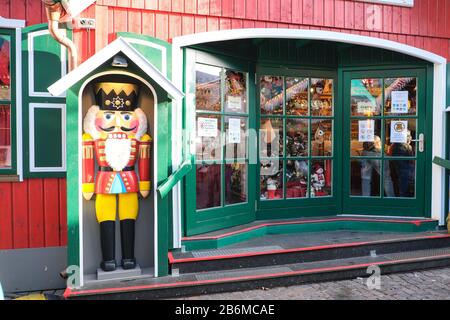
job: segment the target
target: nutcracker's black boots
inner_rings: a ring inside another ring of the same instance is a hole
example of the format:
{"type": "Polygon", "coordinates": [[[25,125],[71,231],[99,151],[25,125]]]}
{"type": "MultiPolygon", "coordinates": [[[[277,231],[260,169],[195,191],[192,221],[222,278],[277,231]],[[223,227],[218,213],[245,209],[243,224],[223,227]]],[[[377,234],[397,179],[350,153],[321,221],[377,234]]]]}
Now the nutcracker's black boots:
{"type": "Polygon", "coordinates": [[[136,260],[134,254],[135,230],[135,220],[130,219],[120,220],[121,234],[122,260],[122,265],[123,269],[131,269],[135,268],[136,264],[136,260]]]}
{"type": "Polygon", "coordinates": [[[101,245],[103,260],[100,265],[102,270],[107,271],[113,271],[116,269],[115,252],[115,221],[105,221],[100,223],[100,229],[101,245]]]}

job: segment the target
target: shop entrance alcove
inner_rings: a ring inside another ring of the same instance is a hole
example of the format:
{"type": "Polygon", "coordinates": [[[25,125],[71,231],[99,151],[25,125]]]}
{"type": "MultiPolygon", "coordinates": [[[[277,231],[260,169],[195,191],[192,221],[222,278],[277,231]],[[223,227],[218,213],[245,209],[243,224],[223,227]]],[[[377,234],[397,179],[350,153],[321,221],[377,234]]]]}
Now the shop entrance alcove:
{"type": "Polygon", "coordinates": [[[389,41],[381,41],[378,46],[370,37],[357,36],[331,41],[333,32],[325,32],[321,41],[321,31],[288,30],[281,40],[267,30],[252,29],[209,33],[195,39],[188,36],[174,39],[174,57],[178,54],[176,50],[184,51],[186,59],[184,85],[190,96],[186,99],[185,127],[195,135],[195,143],[187,147],[195,155],[196,169],[189,173],[186,180],[186,187],[197,185],[197,194],[186,194],[184,236],[191,236],[244,224],[257,220],[289,219],[349,214],[358,215],[439,218],[443,215],[443,193],[432,206],[432,179],[441,179],[441,172],[432,167],[431,156],[442,151],[435,141],[434,123],[441,125],[436,103],[442,97],[434,95],[441,86],[433,81],[440,75],[442,59],[434,54],[389,41]],[[389,130],[391,121],[409,120],[414,156],[406,161],[414,162],[414,184],[410,183],[408,192],[400,192],[401,184],[394,182],[395,195],[382,185],[385,173],[392,159],[387,152],[378,162],[384,165],[372,170],[372,189],[381,188],[379,193],[367,195],[367,187],[361,192],[362,181],[357,182],[356,162],[364,142],[352,143],[359,131],[353,132],[350,124],[363,119],[380,121],[379,133],[386,150],[391,149],[389,130]],[[363,82],[380,78],[379,97],[373,96],[381,113],[368,115],[349,114],[353,104],[357,104],[353,80],[363,82]],[[254,129],[257,133],[243,143],[249,152],[243,157],[227,157],[230,120],[241,117],[241,129],[254,129]],[[262,156],[261,139],[252,146],[251,139],[260,138],[260,130],[268,126],[266,120],[272,118],[269,128],[281,128],[279,155],[262,156]],[[288,124],[304,121],[308,147],[304,154],[288,154],[288,124]],[[215,119],[224,141],[220,153],[216,150],[213,157],[205,158],[202,140],[210,144],[220,144],[215,137],[198,136],[199,120],[211,124],[215,119]],[[246,171],[238,173],[246,185],[238,189],[247,191],[238,203],[228,203],[227,191],[232,184],[229,163],[244,165],[246,171]],[[280,94],[279,111],[265,111],[261,99],[261,83],[267,79],[280,81],[279,89],[270,99],[280,94]],[[407,91],[412,87],[407,103],[420,107],[414,114],[390,114],[391,91],[407,91]],[[289,190],[287,166],[296,159],[304,163],[307,189],[289,190]],[[267,182],[262,179],[261,169],[265,160],[281,162],[276,192],[268,192],[267,182]],[[330,114],[314,113],[315,85],[322,82],[329,87],[330,114]],[[291,113],[292,97],[289,90],[305,80],[305,113],[291,113]],[[325,169],[326,182],[317,195],[311,196],[311,172],[319,167],[325,169]],[[326,152],[321,154],[314,151],[314,136],[320,128],[325,128],[326,152]],[[239,97],[246,101],[244,112],[228,111],[230,97],[239,97]],[[241,79],[241,84],[245,85],[244,91],[236,95],[231,92],[231,84],[237,73],[241,79]],[[210,181],[215,175],[218,179],[209,188],[197,184],[197,178],[204,182],[206,168],[215,172],[206,175],[210,181]],[[251,154],[257,154],[257,163],[250,163],[251,154]],[[419,144],[426,146],[419,153],[419,144]],[[204,100],[211,104],[206,109],[204,100]],[[219,95],[215,98],[210,96],[215,92],[219,95]],[[204,197],[211,201],[205,205],[204,197]],[[388,50],[387,43],[391,44],[392,50],[388,50]],[[315,124],[325,122],[324,127],[315,124]],[[216,189],[216,195],[208,195],[216,189]],[[258,33],[264,34],[260,39],[258,33]]]}

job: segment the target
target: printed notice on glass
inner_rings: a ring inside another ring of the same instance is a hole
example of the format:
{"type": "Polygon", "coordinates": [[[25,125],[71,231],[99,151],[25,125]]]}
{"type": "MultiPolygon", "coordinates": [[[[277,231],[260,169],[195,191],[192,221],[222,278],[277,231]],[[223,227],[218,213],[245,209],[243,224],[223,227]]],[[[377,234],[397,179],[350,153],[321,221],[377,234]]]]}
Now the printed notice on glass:
{"type": "Polygon", "coordinates": [[[231,143],[240,143],[241,139],[241,120],[238,118],[229,118],[228,135],[228,142],[231,143]]]}
{"type": "Polygon", "coordinates": [[[407,141],[408,121],[392,121],[391,123],[390,142],[393,143],[407,143],[407,141]]]}
{"type": "Polygon", "coordinates": [[[366,114],[373,113],[375,112],[373,104],[369,101],[358,101],[357,104],[357,113],[362,114],[366,114]]]}
{"type": "Polygon", "coordinates": [[[359,130],[358,141],[361,142],[374,142],[374,131],[375,121],[373,120],[359,120],[358,123],[359,130]]]}
{"type": "Polygon", "coordinates": [[[408,113],[408,91],[392,91],[391,96],[391,104],[392,108],[391,109],[391,113],[408,113]]]}
{"type": "Polygon", "coordinates": [[[197,135],[200,137],[215,137],[217,136],[218,124],[218,119],[214,118],[205,118],[199,117],[197,121],[197,135]]]}
{"type": "Polygon", "coordinates": [[[227,96],[227,109],[233,111],[241,111],[242,109],[242,98],[239,96],[227,96]]]}

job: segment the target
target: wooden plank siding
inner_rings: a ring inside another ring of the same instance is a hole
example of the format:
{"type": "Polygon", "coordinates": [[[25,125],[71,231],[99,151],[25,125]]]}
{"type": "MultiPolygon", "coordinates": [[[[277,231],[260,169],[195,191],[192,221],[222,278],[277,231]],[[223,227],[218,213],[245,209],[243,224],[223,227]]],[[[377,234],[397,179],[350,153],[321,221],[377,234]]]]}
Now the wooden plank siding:
{"type": "MultiPolygon", "coordinates": [[[[238,28],[269,28],[316,29],[371,36],[396,41],[427,50],[445,57],[450,61],[450,0],[416,0],[413,8],[374,4],[351,0],[98,0],[81,15],[96,19],[96,29],[91,31],[76,29],[74,33],[74,39],[79,50],[79,62],[83,61],[115,39],[115,32],[133,32],[153,36],[168,41],[177,36],[200,32],[238,28]]],[[[66,179],[30,179],[20,183],[0,183],[0,249],[28,248],[66,245],[67,239],[66,212],[66,179]]],[[[27,26],[47,21],[44,8],[40,0],[0,0],[0,17],[26,20],[27,26]]]]}
{"type": "Polygon", "coordinates": [[[0,183],[0,250],[13,249],[64,246],[67,244],[66,192],[66,182],[64,178],[48,178],[44,179],[28,179],[23,182],[4,182],[0,183]]]}

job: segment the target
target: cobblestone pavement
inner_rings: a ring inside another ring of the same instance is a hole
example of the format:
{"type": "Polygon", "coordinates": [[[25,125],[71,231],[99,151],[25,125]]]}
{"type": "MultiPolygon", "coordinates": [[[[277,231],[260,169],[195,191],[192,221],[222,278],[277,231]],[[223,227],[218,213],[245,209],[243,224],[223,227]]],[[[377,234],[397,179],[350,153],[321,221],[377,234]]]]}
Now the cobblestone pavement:
{"type": "Polygon", "coordinates": [[[330,282],[264,289],[206,295],[183,298],[179,300],[198,300],[207,299],[230,300],[261,300],[270,299],[293,300],[445,300],[450,300],[450,268],[438,269],[398,274],[382,275],[380,290],[376,289],[369,289],[366,284],[367,278],[360,278],[349,280],[330,282]]]}

